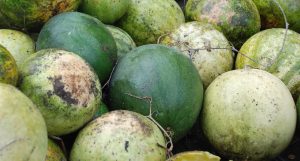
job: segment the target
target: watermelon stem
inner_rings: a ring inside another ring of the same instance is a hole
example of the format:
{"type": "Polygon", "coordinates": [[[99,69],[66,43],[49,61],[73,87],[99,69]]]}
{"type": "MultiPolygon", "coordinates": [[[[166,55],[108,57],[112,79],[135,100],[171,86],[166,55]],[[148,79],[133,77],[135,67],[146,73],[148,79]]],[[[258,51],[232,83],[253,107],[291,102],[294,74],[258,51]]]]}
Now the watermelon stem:
{"type": "Polygon", "coordinates": [[[63,152],[65,156],[69,156],[67,155],[67,151],[64,143],[62,139],[59,137],[51,135],[49,135],[50,138],[54,140],[59,141],[60,145],[60,147],[61,147],[63,152]]]}
{"type": "Polygon", "coordinates": [[[164,133],[165,137],[167,137],[167,140],[166,147],[164,147],[161,145],[158,147],[162,147],[166,149],[167,151],[168,158],[169,157],[173,156],[172,155],[173,146],[173,142],[171,137],[169,133],[152,117],[152,101],[153,101],[152,97],[146,96],[141,97],[133,95],[129,93],[125,93],[126,95],[136,98],[136,99],[145,100],[149,103],[149,115],[147,116],[145,116],[158,126],[160,130],[164,133]]]}
{"type": "Polygon", "coordinates": [[[118,59],[115,64],[115,65],[112,70],[110,74],[109,78],[106,82],[102,87],[103,90],[110,82],[115,69],[118,63],[119,59],[118,59]]]}
{"type": "Polygon", "coordinates": [[[275,63],[277,59],[283,51],[285,44],[287,36],[287,33],[289,28],[289,24],[285,13],[283,9],[280,4],[279,4],[277,0],[273,0],[273,2],[277,5],[281,12],[284,18],[285,24],[285,32],[283,41],[282,46],[279,52],[279,53],[274,60],[270,65],[271,66],[275,63]]]}

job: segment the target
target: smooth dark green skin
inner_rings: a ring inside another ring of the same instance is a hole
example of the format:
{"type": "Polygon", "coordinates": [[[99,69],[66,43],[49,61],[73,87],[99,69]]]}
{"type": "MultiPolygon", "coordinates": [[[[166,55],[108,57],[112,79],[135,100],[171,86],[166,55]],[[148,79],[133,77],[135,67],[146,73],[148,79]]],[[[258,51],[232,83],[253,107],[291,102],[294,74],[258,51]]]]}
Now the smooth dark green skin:
{"type": "MultiPolygon", "coordinates": [[[[59,13],[68,11],[72,11],[76,10],[81,2],[81,0],[0,0],[0,20],[2,20],[1,15],[6,18],[5,27],[9,28],[24,29],[24,30],[31,29],[38,29],[53,16],[59,13]]],[[[0,28],[2,23],[0,22],[0,28]]]]}
{"type": "MultiPolygon", "coordinates": [[[[280,9],[278,5],[273,1],[275,0],[253,0],[253,1],[256,5],[259,11],[261,19],[262,27],[262,29],[275,28],[285,28],[285,23],[283,14],[280,9]]],[[[277,0],[279,4],[282,8],[283,9],[289,24],[289,29],[296,31],[300,33],[300,1],[298,0],[277,0]]]]}
{"type": "Polygon", "coordinates": [[[137,112],[145,115],[149,115],[149,102],[145,99],[139,99],[129,95],[128,94],[140,97],[152,97],[152,110],[154,119],[167,130],[170,128],[174,132],[173,141],[176,141],[183,137],[193,125],[196,120],[202,105],[203,95],[203,86],[197,70],[189,59],[177,50],[161,45],[146,45],[137,48],[121,58],[112,76],[109,88],[109,100],[111,104],[110,107],[116,109],[124,109],[137,112]]]}
{"type": "Polygon", "coordinates": [[[102,22],[106,24],[112,24],[122,17],[126,12],[128,9],[130,2],[130,0],[83,0],[80,6],[80,8],[79,10],[83,12],[93,16],[97,18],[102,22]]]}
{"type": "Polygon", "coordinates": [[[186,19],[193,21],[193,20],[200,21],[209,22],[220,27],[221,30],[229,41],[232,42],[235,47],[240,48],[245,41],[250,37],[256,33],[260,31],[261,24],[260,23],[260,18],[259,13],[254,3],[250,0],[233,0],[229,1],[225,0],[189,0],[185,8],[186,15],[186,19]],[[218,8],[217,12],[213,10],[214,6],[218,8]],[[231,13],[233,13],[232,17],[230,17],[231,13]]]}
{"type": "Polygon", "coordinates": [[[45,49],[50,48],[58,48],[73,52],[77,54],[87,61],[95,70],[102,84],[104,84],[108,79],[115,63],[117,58],[117,48],[114,39],[111,34],[106,28],[104,24],[97,19],[86,14],[81,13],[77,12],[69,12],[67,13],[63,13],[56,16],[49,20],[42,29],[40,33],[36,44],[37,50],[45,49]]]}
{"type": "Polygon", "coordinates": [[[94,119],[101,116],[106,113],[109,112],[108,107],[102,102],[101,101],[99,108],[97,110],[95,116],[94,114],[94,119]]]}

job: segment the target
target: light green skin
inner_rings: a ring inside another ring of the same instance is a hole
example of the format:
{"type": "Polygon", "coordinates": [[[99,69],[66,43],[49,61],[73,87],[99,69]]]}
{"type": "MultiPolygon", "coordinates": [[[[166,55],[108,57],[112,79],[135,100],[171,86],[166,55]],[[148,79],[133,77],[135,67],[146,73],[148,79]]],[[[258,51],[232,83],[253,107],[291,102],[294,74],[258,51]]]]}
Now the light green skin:
{"type": "Polygon", "coordinates": [[[126,54],[134,48],[136,47],[136,45],[135,43],[128,33],[127,33],[123,30],[117,27],[109,25],[106,25],[107,29],[111,32],[112,36],[113,36],[117,46],[118,54],[117,52],[118,59],[125,55],[126,54]]]}
{"type": "Polygon", "coordinates": [[[280,52],[282,47],[283,42],[285,35],[285,29],[269,29],[260,32],[251,37],[249,40],[247,40],[240,50],[240,52],[237,56],[236,63],[236,68],[239,69],[243,68],[247,66],[260,69],[265,70],[271,73],[279,78],[286,84],[290,91],[296,99],[300,93],[300,67],[299,69],[300,61],[300,34],[290,30],[288,31],[283,52],[280,52]]]}
{"type": "Polygon", "coordinates": [[[76,139],[71,151],[70,157],[70,161],[124,161],[166,161],[166,149],[158,145],[165,146],[166,143],[163,135],[159,128],[151,121],[146,117],[140,114],[134,112],[122,110],[117,110],[106,114],[89,123],[84,129],[82,129],[76,139]]]}
{"type": "MultiPolygon", "coordinates": [[[[259,11],[261,19],[262,27],[262,29],[275,28],[285,28],[285,23],[283,14],[280,9],[278,5],[273,1],[275,0],[253,0],[253,1],[256,5],[259,11]]],[[[300,13],[300,2],[297,0],[277,0],[278,4],[279,3],[283,10],[286,16],[289,25],[289,29],[296,31],[300,34],[300,19],[299,21],[300,13]]]]}
{"type": "Polygon", "coordinates": [[[211,23],[220,27],[222,31],[228,40],[233,43],[236,48],[240,48],[245,41],[250,37],[256,33],[260,31],[261,24],[260,23],[260,18],[259,13],[254,3],[250,0],[229,0],[231,1],[225,0],[189,0],[186,5],[185,9],[186,15],[187,20],[207,22],[211,23]]]}
{"type": "Polygon", "coordinates": [[[4,20],[6,22],[0,22],[0,26],[5,25],[3,26],[9,28],[26,29],[24,30],[31,29],[37,29],[40,27],[52,17],[57,14],[68,11],[72,11],[77,9],[81,0],[8,0],[10,1],[4,0],[0,0],[0,20],[4,20]]]}
{"type": "Polygon", "coordinates": [[[229,159],[238,160],[268,160],[273,158],[280,154],[289,144],[293,137],[296,126],[296,110],[294,101],[287,87],[276,77],[269,73],[262,70],[252,69],[244,69],[227,72],[216,78],[206,90],[203,110],[200,116],[204,134],[212,145],[216,148],[218,152],[229,159]]]}
{"type": "Polygon", "coordinates": [[[45,160],[47,149],[47,131],[45,122],[41,114],[34,104],[22,93],[14,87],[10,85],[0,83],[0,129],[0,161],[41,161],[45,160]]]}
{"type": "Polygon", "coordinates": [[[16,63],[13,57],[7,49],[0,44],[0,83],[5,83],[10,84],[15,86],[17,84],[18,78],[18,71],[16,63]]]}
{"type": "Polygon", "coordinates": [[[82,0],[82,4],[81,2],[80,7],[81,12],[85,13],[97,18],[102,22],[106,24],[112,24],[118,20],[125,14],[128,9],[131,0],[82,0]]]}
{"type": "Polygon", "coordinates": [[[91,120],[100,104],[101,94],[101,87],[98,78],[95,74],[90,66],[81,58],[73,53],[61,50],[51,49],[45,49],[47,50],[42,50],[36,53],[28,59],[26,61],[22,66],[21,71],[20,87],[21,91],[29,97],[38,107],[46,121],[48,132],[51,135],[61,135],[70,133],[78,129],[91,120]]]}
{"type": "Polygon", "coordinates": [[[134,41],[138,46],[146,44],[156,43],[160,36],[170,32],[178,27],[185,22],[183,13],[179,5],[173,0],[131,0],[130,6],[126,14],[120,19],[119,26],[123,29],[132,37],[134,41]]]}
{"type": "Polygon", "coordinates": [[[231,50],[230,44],[223,34],[214,28],[214,26],[207,23],[199,22],[193,21],[195,22],[189,22],[182,25],[177,29],[170,34],[166,36],[162,39],[161,43],[179,49],[185,55],[190,58],[195,65],[200,75],[204,85],[205,90],[211,82],[218,76],[223,73],[232,69],[234,60],[233,59],[234,54],[231,50]],[[211,48],[229,48],[227,49],[209,49],[211,48]],[[189,49],[205,49],[203,50],[191,50],[189,49]]]}
{"type": "Polygon", "coordinates": [[[296,103],[297,112],[298,124],[298,128],[300,128],[300,101],[299,96],[296,103]]]}
{"type": "Polygon", "coordinates": [[[46,160],[44,161],[67,161],[67,160],[60,147],[50,139],[48,139],[48,147],[47,151],[46,160]]]}
{"type": "Polygon", "coordinates": [[[22,63],[31,55],[35,52],[35,42],[26,34],[22,32],[16,30],[6,29],[0,29],[0,44],[2,45],[11,53],[15,60],[18,67],[19,68],[20,68],[22,63]]]}

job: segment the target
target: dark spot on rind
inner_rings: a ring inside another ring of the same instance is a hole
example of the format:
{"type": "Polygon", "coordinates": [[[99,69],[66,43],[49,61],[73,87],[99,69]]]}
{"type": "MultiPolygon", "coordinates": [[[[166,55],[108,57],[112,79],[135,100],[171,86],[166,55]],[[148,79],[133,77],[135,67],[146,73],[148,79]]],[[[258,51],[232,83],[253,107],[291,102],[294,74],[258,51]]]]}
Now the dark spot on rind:
{"type": "Polygon", "coordinates": [[[125,151],[128,152],[129,142],[130,141],[125,141],[125,151]]]}
{"type": "Polygon", "coordinates": [[[72,105],[76,105],[78,104],[78,100],[72,98],[72,94],[69,92],[65,91],[64,87],[65,87],[63,82],[62,81],[62,76],[56,76],[53,78],[47,78],[53,82],[53,87],[54,91],[53,93],[58,96],[62,99],[69,105],[74,104],[72,105]]]}

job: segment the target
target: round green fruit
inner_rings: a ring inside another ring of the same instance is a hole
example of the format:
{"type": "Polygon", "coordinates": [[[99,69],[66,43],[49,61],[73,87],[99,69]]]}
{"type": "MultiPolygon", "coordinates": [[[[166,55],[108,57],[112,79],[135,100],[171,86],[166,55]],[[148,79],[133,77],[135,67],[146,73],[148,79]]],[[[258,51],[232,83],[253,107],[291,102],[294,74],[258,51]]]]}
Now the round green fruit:
{"type": "Polygon", "coordinates": [[[214,155],[208,152],[200,151],[189,151],[185,152],[182,152],[175,155],[168,159],[167,161],[220,161],[220,157],[214,155]]]}
{"type": "Polygon", "coordinates": [[[109,97],[110,107],[116,109],[124,109],[137,112],[145,115],[149,115],[150,107],[150,97],[152,101],[151,105],[154,119],[167,130],[174,132],[173,140],[176,141],[183,137],[191,128],[195,122],[201,109],[203,96],[203,87],[202,82],[197,70],[191,61],[178,50],[162,45],[144,45],[133,50],[129,53],[119,60],[111,79],[109,89],[109,97]]]}
{"type": "Polygon", "coordinates": [[[6,22],[0,22],[0,26],[4,25],[4,26],[9,28],[26,29],[37,29],[41,27],[45,23],[53,16],[59,13],[76,10],[82,0],[8,0],[10,1],[4,0],[0,0],[0,18],[6,22]]]}
{"type": "Polygon", "coordinates": [[[203,109],[200,116],[202,125],[203,132],[211,144],[215,147],[218,152],[229,159],[236,160],[269,160],[275,157],[285,150],[293,138],[296,126],[296,113],[295,104],[292,96],[285,84],[279,79],[266,71],[255,69],[246,69],[242,70],[236,70],[227,72],[216,78],[206,90],[203,109]]]}
{"type": "Polygon", "coordinates": [[[260,18],[259,13],[254,3],[250,0],[229,0],[231,1],[225,0],[189,0],[186,5],[185,9],[186,15],[187,20],[193,20],[207,22],[211,23],[220,27],[222,31],[229,41],[233,43],[237,48],[240,48],[245,41],[251,36],[260,31],[261,24],[260,23],[260,18]]]}
{"type": "Polygon", "coordinates": [[[197,68],[203,82],[205,88],[219,75],[232,69],[233,65],[233,56],[234,56],[229,43],[223,34],[214,28],[213,25],[206,23],[194,21],[195,22],[189,22],[182,25],[178,28],[162,39],[161,43],[181,50],[184,55],[190,58],[197,68]]]}
{"type": "Polygon", "coordinates": [[[48,133],[51,135],[60,135],[67,134],[76,130],[92,119],[100,103],[101,97],[101,89],[99,81],[96,75],[88,64],[81,58],[73,53],[61,50],[51,49],[45,49],[47,50],[42,50],[36,53],[28,59],[26,61],[22,66],[21,71],[20,88],[37,106],[43,115],[47,125],[48,133]]]}
{"type": "Polygon", "coordinates": [[[1,45],[0,46],[0,83],[5,83],[10,84],[15,86],[17,84],[18,78],[18,71],[17,66],[15,60],[8,50],[1,45]]]}
{"type": "Polygon", "coordinates": [[[126,31],[133,38],[137,45],[141,45],[145,44],[156,43],[159,37],[177,28],[180,24],[184,23],[184,16],[182,11],[179,5],[173,0],[131,0],[131,3],[127,12],[121,19],[119,23],[120,27],[126,31]]]}
{"type": "Polygon", "coordinates": [[[122,17],[126,12],[128,9],[131,0],[87,0],[83,0],[80,6],[80,10],[84,13],[86,13],[93,16],[97,18],[102,22],[106,24],[112,24],[122,17]]]}
{"type": "Polygon", "coordinates": [[[92,117],[95,118],[102,116],[104,114],[109,112],[108,107],[102,102],[101,102],[99,107],[98,107],[96,112],[94,116],[92,117]]]}
{"type": "Polygon", "coordinates": [[[59,146],[50,139],[48,139],[48,147],[47,151],[46,160],[44,161],[67,161],[67,160],[64,154],[59,146]]]}
{"type": "Polygon", "coordinates": [[[99,117],[90,123],[83,129],[79,133],[71,150],[70,161],[77,161],[81,160],[94,161],[122,161],[126,160],[137,161],[166,161],[166,155],[165,142],[164,136],[158,127],[146,117],[137,113],[129,111],[116,110],[99,117]]]}
{"type": "Polygon", "coordinates": [[[45,160],[47,149],[47,131],[45,122],[41,114],[34,104],[31,101],[31,100],[13,86],[6,84],[0,83],[0,119],[1,117],[0,126],[0,161],[40,161],[45,160]]]}
{"type": "Polygon", "coordinates": [[[37,42],[37,50],[49,48],[56,48],[63,49],[67,51],[73,52],[77,54],[87,61],[93,68],[97,74],[102,84],[106,83],[114,66],[117,59],[117,47],[113,37],[110,32],[106,29],[105,25],[95,18],[85,14],[77,12],[69,12],[67,13],[63,13],[56,16],[49,20],[43,27],[39,35],[37,42]]]}
{"type": "Polygon", "coordinates": [[[31,55],[35,52],[35,42],[26,34],[22,32],[16,30],[6,29],[0,29],[0,44],[2,45],[11,53],[15,60],[18,67],[19,68],[20,68],[22,63],[31,55]]]}
{"type": "Polygon", "coordinates": [[[136,45],[132,38],[131,39],[130,35],[120,28],[114,26],[108,25],[106,25],[107,29],[111,32],[112,36],[113,36],[116,43],[118,52],[117,54],[118,58],[120,58],[126,54],[134,48],[136,47],[136,45]]]}
{"type": "Polygon", "coordinates": [[[300,23],[299,19],[300,15],[300,2],[296,0],[277,0],[276,2],[273,0],[253,0],[253,1],[256,5],[259,11],[261,19],[262,29],[275,28],[285,28],[285,23],[284,16],[278,5],[279,4],[282,8],[286,16],[289,25],[289,29],[296,31],[300,34],[300,23]]]}
{"type": "Polygon", "coordinates": [[[239,54],[237,55],[236,64],[235,64],[237,69],[245,68],[247,66],[252,68],[256,68],[268,71],[282,80],[286,84],[290,91],[296,99],[300,93],[300,66],[299,68],[300,60],[300,34],[290,30],[289,29],[285,37],[286,29],[270,29],[262,31],[256,34],[249,39],[245,43],[240,50],[239,54]],[[283,41],[285,41],[283,49],[282,47],[283,41]]]}

